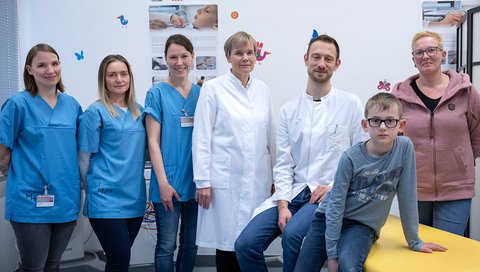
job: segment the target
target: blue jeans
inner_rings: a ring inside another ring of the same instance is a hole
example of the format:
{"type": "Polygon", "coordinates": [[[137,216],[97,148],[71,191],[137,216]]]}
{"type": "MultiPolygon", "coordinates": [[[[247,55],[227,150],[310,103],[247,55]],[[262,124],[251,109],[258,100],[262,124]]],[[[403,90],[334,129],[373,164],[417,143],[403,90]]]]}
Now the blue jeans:
{"type": "Polygon", "coordinates": [[[64,223],[21,223],[12,221],[11,223],[16,237],[17,246],[19,251],[21,262],[19,271],[30,272],[58,272],[62,255],[68,244],[76,224],[76,221],[64,223]]]}
{"type": "Polygon", "coordinates": [[[420,223],[449,232],[459,235],[464,236],[468,220],[470,215],[471,199],[462,199],[464,200],[444,201],[418,201],[419,221],[420,223]]]}
{"type": "Polygon", "coordinates": [[[197,252],[196,239],[197,216],[198,212],[198,204],[194,199],[183,202],[173,200],[174,212],[166,211],[162,203],[153,203],[155,212],[157,231],[157,241],[155,249],[155,272],[174,272],[174,263],[173,258],[177,243],[177,235],[180,220],[179,244],[175,268],[177,272],[190,272],[194,269],[197,252]]]}
{"type": "Polygon", "coordinates": [[[288,207],[293,216],[284,229],[283,234],[278,226],[278,207],[273,207],[262,212],[252,219],[238,237],[235,243],[235,249],[238,261],[242,271],[252,271],[259,272],[268,270],[264,257],[264,252],[275,238],[282,234],[283,262],[283,271],[294,271],[294,268],[302,242],[310,226],[309,222],[313,220],[315,211],[318,205],[309,203],[311,194],[308,186],[292,200],[288,207]]]}
{"type": "MultiPolygon", "coordinates": [[[[363,271],[364,263],[376,238],[374,230],[356,221],[347,219],[343,219],[341,235],[337,245],[339,268],[339,272],[346,271],[363,271]]],[[[327,258],[325,238],[326,222],[324,213],[316,213],[313,221],[304,241],[295,267],[295,271],[309,272],[310,271],[319,272],[327,258]]]]}
{"type": "Polygon", "coordinates": [[[104,272],[128,272],[130,264],[131,248],[138,233],[144,217],[135,217],[137,218],[117,219],[89,218],[90,223],[105,253],[107,259],[104,272]]]}

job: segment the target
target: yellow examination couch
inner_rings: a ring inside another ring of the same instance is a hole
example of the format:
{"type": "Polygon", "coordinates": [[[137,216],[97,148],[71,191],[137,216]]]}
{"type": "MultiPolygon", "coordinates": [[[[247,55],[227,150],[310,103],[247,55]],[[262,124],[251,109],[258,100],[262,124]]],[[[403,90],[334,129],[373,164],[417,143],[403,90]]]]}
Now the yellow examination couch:
{"type": "Polygon", "coordinates": [[[400,218],[390,215],[384,227],[382,228],[379,240],[374,244],[368,257],[365,263],[364,272],[371,272],[458,272],[480,272],[480,242],[423,225],[419,225],[419,236],[425,242],[430,242],[437,243],[449,249],[445,252],[435,252],[431,254],[426,253],[416,252],[409,250],[403,234],[400,218]]]}

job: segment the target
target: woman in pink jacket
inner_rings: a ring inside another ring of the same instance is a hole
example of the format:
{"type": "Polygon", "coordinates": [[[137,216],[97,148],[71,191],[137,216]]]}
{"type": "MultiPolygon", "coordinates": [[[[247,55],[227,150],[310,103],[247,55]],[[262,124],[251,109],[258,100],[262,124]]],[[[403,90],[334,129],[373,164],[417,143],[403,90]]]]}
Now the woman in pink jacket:
{"type": "Polygon", "coordinates": [[[412,59],[419,73],[398,84],[394,87],[393,94],[401,100],[404,108],[404,116],[408,124],[404,130],[404,134],[412,139],[415,147],[417,167],[417,186],[419,217],[420,223],[460,235],[464,235],[469,217],[471,200],[475,195],[475,174],[474,161],[480,154],[480,97],[466,74],[459,74],[453,71],[441,71],[441,64],[445,61],[446,53],[443,49],[443,41],[439,34],[432,32],[419,32],[412,38],[412,59]]]}

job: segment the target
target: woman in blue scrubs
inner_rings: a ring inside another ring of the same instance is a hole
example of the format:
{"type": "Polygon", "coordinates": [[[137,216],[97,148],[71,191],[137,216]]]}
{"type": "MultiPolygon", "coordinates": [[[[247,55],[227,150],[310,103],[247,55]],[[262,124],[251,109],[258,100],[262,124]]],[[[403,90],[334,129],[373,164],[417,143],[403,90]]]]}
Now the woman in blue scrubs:
{"type": "Polygon", "coordinates": [[[191,151],[194,114],[200,90],[199,86],[191,83],[188,77],[193,64],[194,53],[191,41],[183,35],[172,35],[167,39],[165,47],[165,57],[169,70],[169,75],[166,81],[151,88],[147,93],[145,109],[149,151],[154,171],[151,176],[150,191],[150,198],[154,206],[157,229],[157,242],[155,250],[155,266],[157,272],[174,272],[173,258],[177,243],[176,239],[180,220],[180,240],[175,272],[193,271],[197,252],[196,239],[197,214],[198,208],[195,198],[195,185],[193,181],[192,155],[191,151]]]}
{"type": "Polygon", "coordinates": [[[142,106],[136,103],[133,75],[128,61],[122,55],[109,55],[103,59],[100,65],[98,74],[99,100],[88,107],[80,118],[79,133],[79,146],[80,154],[79,159],[82,181],[86,181],[85,187],[86,195],[83,213],[88,217],[92,227],[98,238],[107,258],[105,271],[129,271],[131,248],[139,231],[146,208],[146,193],[144,175],[146,140],[146,134],[142,119],[142,106]]]}
{"type": "Polygon", "coordinates": [[[38,44],[31,48],[27,55],[24,68],[24,78],[25,90],[13,95],[3,104],[0,114],[0,160],[3,164],[1,170],[7,176],[5,208],[5,219],[11,222],[15,234],[20,257],[20,271],[58,271],[61,258],[74,229],[80,206],[80,178],[78,170],[76,133],[78,120],[82,112],[81,106],[74,98],[64,93],[65,89],[61,80],[61,67],[58,53],[48,44],[38,44]],[[11,152],[11,160],[8,165],[4,159],[11,152]]]}

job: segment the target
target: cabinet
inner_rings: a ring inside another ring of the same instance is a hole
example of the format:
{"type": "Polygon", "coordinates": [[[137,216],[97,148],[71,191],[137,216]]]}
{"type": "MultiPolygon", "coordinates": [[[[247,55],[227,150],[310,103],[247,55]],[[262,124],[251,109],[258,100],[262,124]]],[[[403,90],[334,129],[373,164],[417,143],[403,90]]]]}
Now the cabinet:
{"type": "MultiPolygon", "coordinates": [[[[478,91],[480,91],[480,7],[476,7],[468,10],[466,14],[466,19],[457,29],[457,71],[461,73],[468,73],[473,84],[478,91]]],[[[473,199],[471,212],[469,237],[473,239],[480,240],[480,163],[480,159],[476,159],[476,190],[477,196],[473,199]]]]}

